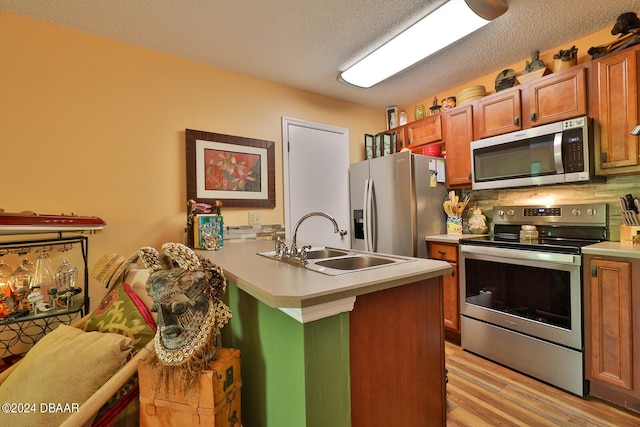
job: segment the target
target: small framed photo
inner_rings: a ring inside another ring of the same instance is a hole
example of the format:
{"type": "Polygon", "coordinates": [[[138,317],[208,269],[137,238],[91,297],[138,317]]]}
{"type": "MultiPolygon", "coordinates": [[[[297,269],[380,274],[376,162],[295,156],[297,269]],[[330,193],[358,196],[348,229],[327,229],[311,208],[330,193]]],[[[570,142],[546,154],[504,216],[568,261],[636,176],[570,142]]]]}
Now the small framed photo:
{"type": "Polygon", "coordinates": [[[387,130],[393,129],[397,127],[398,127],[398,108],[394,106],[390,107],[386,107],[386,118],[387,130]]]}

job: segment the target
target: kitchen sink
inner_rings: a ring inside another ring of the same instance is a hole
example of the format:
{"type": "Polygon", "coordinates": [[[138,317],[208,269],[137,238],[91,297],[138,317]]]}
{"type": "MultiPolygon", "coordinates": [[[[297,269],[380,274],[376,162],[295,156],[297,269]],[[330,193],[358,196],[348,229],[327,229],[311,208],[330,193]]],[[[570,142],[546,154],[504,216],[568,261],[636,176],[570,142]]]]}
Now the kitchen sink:
{"type": "MultiPolygon", "coordinates": [[[[310,270],[333,276],[352,272],[356,272],[413,261],[413,258],[379,254],[372,255],[371,253],[352,250],[323,247],[313,247],[308,250],[306,266],[300,262],[291,262],[284,258],[280,261],[291,263],[310,270]]],[[[260,255],[275,260],[275,251],[257,253],[260,255]]]]}
{"type": "Polygon", "coordinates": [[[324,267],[341,270],[358,270],[392,263],[396,263],[394,259],[393,259],[362,255],[350,256],[324,260],[316,262],[315,264],[324,267]]]}
{"type": "Polygon", "coordinates": [[[349,251],[347,251],[336,249],[328,248],[314,249],[312,248],[307,254],[307,260],[316,259],[320,259],[333,258],[335,257],[349,255],[349,251]]]}

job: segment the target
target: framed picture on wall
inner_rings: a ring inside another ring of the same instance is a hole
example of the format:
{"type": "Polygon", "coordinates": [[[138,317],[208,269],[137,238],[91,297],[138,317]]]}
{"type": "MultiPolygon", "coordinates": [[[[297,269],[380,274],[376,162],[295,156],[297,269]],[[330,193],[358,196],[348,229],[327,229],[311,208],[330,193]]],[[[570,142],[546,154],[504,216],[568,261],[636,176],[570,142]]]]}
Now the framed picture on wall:
{"type": "Polygon", "coordinates": [[[398,111],[397,107],[393,106],[394,107],[387,107],[386,110],[386,118],[387,130],[389,130],[397,127],[398,125],[398,111]]]}
{"type": "Polygon", "coordinates": [[[187,129],[186,134],[186,152],[187,198],[214,206],[216,200],[221,200],[224,207],[275,207],[275,167],[274,142],[187,129]]]}

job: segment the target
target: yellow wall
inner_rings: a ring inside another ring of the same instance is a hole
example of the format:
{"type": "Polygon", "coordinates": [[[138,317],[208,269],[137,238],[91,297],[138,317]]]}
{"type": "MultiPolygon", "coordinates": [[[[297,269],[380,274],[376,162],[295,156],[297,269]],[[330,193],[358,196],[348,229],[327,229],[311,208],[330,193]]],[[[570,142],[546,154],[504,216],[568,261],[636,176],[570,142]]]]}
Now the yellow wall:
{"type": "MultiPolygon", "coordinates": [[[[105,231],[90,238],[89,265],[93,266],[102,254],[117,252],[125,256],[145,245],[157,247],[168,241],[182,241],[186,217],[185,128],[276,141],[276,209],[260,209],[263,224],[283,224],[282,137],[281,119],[285,116],[347,128],[350,133],[352,162],[362,159],[362,135],[385,127],[384,111],[338,100],[179,58],[6,13],[0,11],[0,141],[2,149],[0,170],[1,208],[8,212],[71,213],[100,216],[108,223],[105,231]]],[[[247,209],[222,208],[226,225],[248,224],[247,209]]],[[[92,282],[92,297],[101,295],[102,288],[92,282]]]]}

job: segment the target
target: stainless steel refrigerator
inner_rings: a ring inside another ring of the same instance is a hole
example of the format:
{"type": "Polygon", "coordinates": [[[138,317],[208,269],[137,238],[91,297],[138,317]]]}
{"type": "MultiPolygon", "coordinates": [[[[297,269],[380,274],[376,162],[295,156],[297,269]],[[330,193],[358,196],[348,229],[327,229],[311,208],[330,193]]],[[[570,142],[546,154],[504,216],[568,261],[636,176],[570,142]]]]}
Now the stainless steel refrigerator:
{"type": "Polygon", "coordinates": [[[446,233],[446,217],[442,204],[447,196],[445,182],[444,159],[413,154],[408,151],[350,164],[350,198],[352,223],[351,245],[352,249],[425,258],[429,257],[424,236],[446,233]]]}

